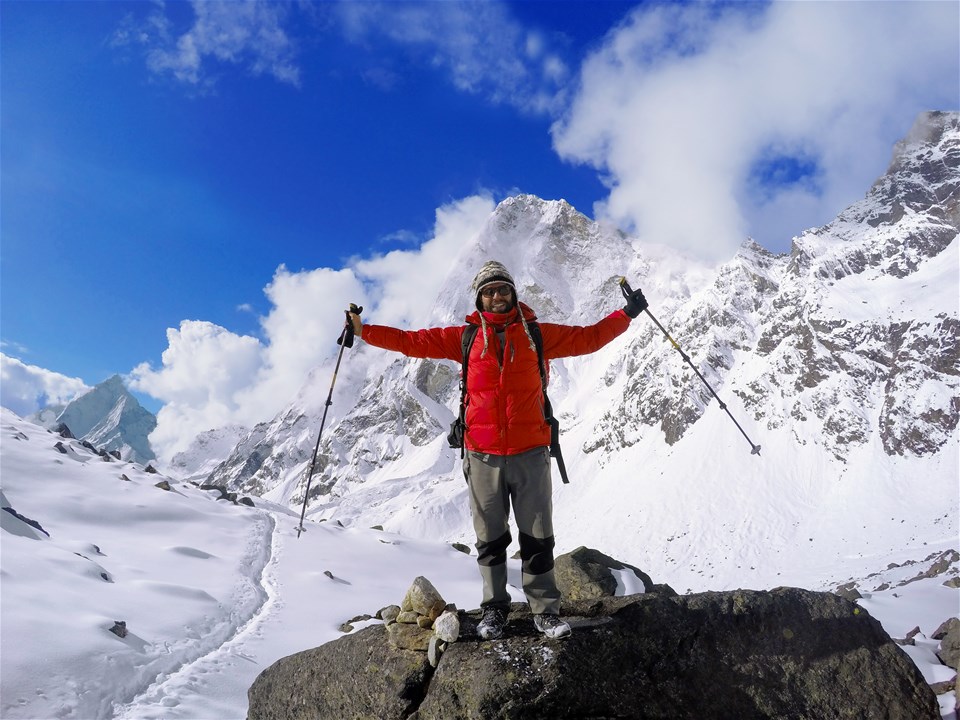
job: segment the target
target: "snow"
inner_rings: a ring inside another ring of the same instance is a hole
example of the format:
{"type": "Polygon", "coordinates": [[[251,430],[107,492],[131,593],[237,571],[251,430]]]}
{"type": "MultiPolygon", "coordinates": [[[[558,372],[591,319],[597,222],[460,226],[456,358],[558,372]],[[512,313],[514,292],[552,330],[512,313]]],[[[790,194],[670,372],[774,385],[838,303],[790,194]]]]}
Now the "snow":
{"type": "Polygon", "coordinates": [[[247,689],[260,672],[281,657],[336,639],[342,622],[399,602],[416,575],[428,576],[447,600],[465,609],[478,606],[481,590],[475,560],[444,543],[410,539],[370,529],[345,529],[333,523],[310,523],[298,539],[296,512],[258,500],[256,508],[214,500],[218,493],[202,491],[190,483],[173,483],[171,492],[154,487],[162,477],[131,463],[106,462],[75,441],[65,440],[3,408],[1,425],[3,505],[40,524],[50,537],[6,512],[2,512],[2,654],[0,658],[0,715],[4,718],[245,718],[247,689]],[[109,631],[121,619],[129,632],[123,639],[109,631]],[[66,456],[53,448],[58,440],[68,449],[66,456]]]}
{"type": "MultiPolygon", "coordinates": [[[[74,441],[64,440],[4,409],[1,418],[3,505],[40,524],[49,536],[9,513],[0,512],[3,652],[0,658],[0,717],[11,718],[233,719],[246,717],[248,689],[258,674],[276,660],[340,637],[340,624],[399,602],[416,575],[426,575],[448,600],[467,610],[478,606],[481,591],[475,559],[442,542],[415,539],[373,529],[310,522],[299,539],[295,510],[258,499],[255,508],[223,502],[188,482],[172,482],[170,492],[154,486],[162,477],[131,463],[106,462],[74,441]],[[109,631],[116,621],[125,621],[128,634],[123,639],[109,631]],[[53,449],[60,440],[69,454],[53,449]]],[[[950,678],[953,672],[935,661],[936,642],[928,638],[944,620],[957,614],[958,590],[942,586],[943,576],[897,585],[925,569],[907,548],[871,558],[828,556],[829,566],[799,573],[827,586],[893,561],[899,565],[870,579],[892,589],[866,593],[861,603],[896,638],[919,626],[921,633],[905,650],[932,683],[950,678]]],[[[779,544],[762,542],[772,527],[790,537],[800,514],[779,517],[725,519],[739,562],[761,568],[774,563],[779,544]]],[[[675,517],[677,535],[650,554],[664,552],[682,564],[690,558],[698,530],[675,517]]],[[[440,528],[462,522],[459,489],[451,488],[446,502],[433,491],[424,501],[437,503],[434,518],[440,528]]],[[[641,590],[632,573],[618,573],[619,593],[641,590]]],[[[519,565],[510,560],[511,594],[520,602],[519,565]]],[[[940,697],[945,718],[954,709],[952,692],[940,697]]],[[[691,494],[684,481],[668,485],[678,497],[691,494]]],[[[732,484],[710,494],[709,501],[734,488],[732,484]]],[[[754,476],[749,492],[765,491],[754,476]]],[[[708,557],[724,549],[699,548],[708,557]]],[[[742,578],[749,585],[753,577],[744,567],[742,578]]],[[[357,629],[376,621],[356,622],[357,629]]],[[[622,536],[624,526],[610,528],[622,536]]]]}

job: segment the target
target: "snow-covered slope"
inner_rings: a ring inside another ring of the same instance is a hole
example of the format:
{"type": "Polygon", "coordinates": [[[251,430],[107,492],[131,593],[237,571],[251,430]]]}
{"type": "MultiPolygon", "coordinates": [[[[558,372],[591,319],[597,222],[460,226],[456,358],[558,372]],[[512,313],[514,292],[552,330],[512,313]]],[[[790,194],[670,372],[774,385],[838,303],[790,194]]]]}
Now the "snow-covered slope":
{"type": "MultiPolygon", "coordinates": [[[[150,473],[134,463],[106,462],[76,441],[62,439],[4,409],[0,413],[0,441],[3,485],[0,530],[2,593],[0,673],[0,717],[21,720],[44,718],[234,720],[247,716],[247,689],[260,672],[278,659],[338,637],[341,624],[399,601],[416,576],[425,574],[448,600],[465,609],[477,607],[481,592],[476,560],[441,542],[418,540],[372,529],[313,523],[297,538],[298,514],[283,506],[260,502],[256,508],[214,500],[220,494],[150,473]]],[[[958,556],[931,544],[923,562],[914,562],[908,547],[868,563],[852,557],[832,568],[844,583],[855,582],[864,596],[860,603],[897,639],[920,627],[908,652],[931,683],[949,680],[953,673],[933,657],[938,643],[929,636],[958,608],[958,556]]],[[[521,602],[519,561],[509,560],[511,594],[521,602]]],[[[954,694],[941,694],[944,717],[952,717],[954,694]]],[[[436,507],[440,526],[452,506],[436,507]]],[[[760,512],[751,521],[762,526],[769,519],[760,512]]]]}
{"type": "MultiPolygon", "coordinates": [[[[649,570],[681,591],[795,584],[812,587],[831,582],[849,559],[862,559],[864,572],[886,553],[908,551],[920,558],[930,546],[958,542],[958,419],[960,415],[960,321],[958,317],[958,229],[960,225],[960,117],[956,112],[921,115],[911,135],[897,146],[888,173],[832,223],[796,237],[790,254],[773,255],[749,240],[720,268],[705,267],[670,250],[592,222],[564,202],[519,195],[500,204],[481,233],[466,244],[425,324],[458,324],[470,309],[469,282],[483,260],[496,257],[513,270],[521,297],[545,320],[589,324],[623,303],[616,284],[621,274],[645,290],[653,313],[690,356],[762,452],[759,457],[660,331],[645,315],[636,320],[627,333],[594,355],[552,362],[551,397],[564,431],[562,439],[572,484],[555,488],[559,551],[590,543],[649,570]]],[[[312,486],[309,518],[332,518],[354,526],[380,525],[405,534],[470,542],[472,535],[458,454],[446,447],[445,436],[458,397],[456,364],[400,358],[360,343],[350,351],[341,371],[312,486]]],[[[284,412],[253,430],[209,479],[295,508],[301,504],[330,369],[319,368],[284,412]]]]}
{"type": "Polygon", "coordinates": [[[203,480],[232,453],[234,449],[249,433],[249,428],[239,425],[229,425],[221,428],[209,430],[199,434],[185,451],[177,453],[171,460],[168,466],[163,469],[181,480],[203,480]]]}
{"type": "Polygon", "coordinates": [[[220,495],[146,471],[141,464],[105,461],[75,440],[66,440],[2,408],[0,431],[3,487],[0,519],[3,651],[0,655],[0,718],[37,720],[41,718],[235,719],[246,717],[246,692],[256,675],[279,658],[339,637],[341,623],[400,601],[416,575],[426,574],[450,602],[475,607],[481,594],[474,560],[443,543],[418,541],[367,529],[345,529],[334,523],[313,526],[298,539],[295,528],[300,517],[286,508],[259,503],[257,508],[215,500],[220,495]],[[126,625],[123,638],[111,631],[120,621],[126,625]],[[156,487],[166,480],[172,489],[156,487]]]}

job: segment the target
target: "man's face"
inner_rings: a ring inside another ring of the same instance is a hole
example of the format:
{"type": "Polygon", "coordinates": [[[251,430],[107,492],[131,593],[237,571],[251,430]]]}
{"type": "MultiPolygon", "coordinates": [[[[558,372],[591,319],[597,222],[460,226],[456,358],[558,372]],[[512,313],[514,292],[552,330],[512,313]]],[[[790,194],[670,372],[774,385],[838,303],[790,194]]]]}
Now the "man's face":
{"type": "Polygon", "coordinates": [[[482,307],[485,312],[500,313],[508,312],[514,305],[514,296],[512,288],[509,284],[503,283],[497,283],[483,288],[480,293],[482,307]]]}

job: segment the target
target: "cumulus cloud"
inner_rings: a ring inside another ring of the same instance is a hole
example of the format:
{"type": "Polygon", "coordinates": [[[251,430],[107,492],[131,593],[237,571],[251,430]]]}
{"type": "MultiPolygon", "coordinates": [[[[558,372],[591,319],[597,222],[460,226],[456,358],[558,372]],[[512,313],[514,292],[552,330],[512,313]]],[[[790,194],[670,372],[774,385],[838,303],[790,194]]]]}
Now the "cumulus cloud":
{"type": "Polygon", "coordinates": [[[22,417],[28,416],[47,406],[65,405],[77,396],[91,389],[81,379],[68,377],[39,367],[27,364],[16,358],[0,353],[0,405],[13,411],[22,417]]]}
{"type": "Polygon", "coordinates": [[[780,3],[718,6],[704,3],[640,6],[582,64],[577,90],[567,112],[553,125],[554,147],[563,158],[597,167],[609,187],[609,196],[594,209],[597,215],[651,239],[718,259],[726,259],[749,234],[765,245],[783,245],[806,226],[828,221],[844,206],[861,197],[888,162],[893,142],[906,133],[915,115],[926,109],[954,109],[958,102],[958,7],[955,3],[780,3]]]}
{"type": "Polygon", "coordinates": [[[144,22],[136,21],[131,15],[113,35],[113,46],[140,46],[145,50],[148,69],[159,75],[170,75],[179,81],[200,88],[211,87],[214,81],[210,65],[218,62],[245,66],[252,75],[270,75],[282,82],[296,86],[300,85],[300,71],[296,58],[296,46],[283,27],[290,8],[287,4],[262,0],[195,0],[191,3],[194,14],[193,26],[178,35],[163,3],[159,3],[144,22]]]}
{"type": "Polygon", "coordinates": [[[163,352],[159,369],[144,362],[131,373],[131,386],[162,401],[157,428],[149,439],[159,457],[166,458],[185,448],[199,432],[233,423],[249,426],[270,419],[292,400],[313,370],[331,371],[338,349],[334,342],[344,323],[343,311],[351,301],[366,307],[365,314],[383,323],[405,326],[426,324],[440,288],[465,244],[475,237],[495,207],[490,196],[472,196],[437,209],[434,233],[418,247],[352,260],[343,269],[321,268],[294,272],[281,265],[264,291],[272,309],[261,320],[262,338],[239,335],[207,321],[187,320],[167,332],[168,348],[163,352]]]}

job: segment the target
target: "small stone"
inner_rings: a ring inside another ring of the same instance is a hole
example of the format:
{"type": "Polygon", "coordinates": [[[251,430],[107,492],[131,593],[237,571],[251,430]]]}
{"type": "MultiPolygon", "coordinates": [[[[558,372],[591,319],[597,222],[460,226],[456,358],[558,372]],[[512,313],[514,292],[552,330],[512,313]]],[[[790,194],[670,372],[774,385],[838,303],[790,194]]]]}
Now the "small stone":
{"type": "Polygon", "coordinates": [[[377,615],[384,623],[388,625],[397,621],[397,618],[401,611],[400,607],[396,605],[391,605],[381,609],[377,615]]]}
{"type": "Polygon", "coordinates": [[[416,612],[410,610],[406,611],[401,611],[398,615],[396,619],[397,623],[408,624],[417,624],[417,620],[419,616],[416,612]]]}
{"type": "Polygon", "coordinates": [[[431,637],[435,637],[431,631],[423,629],[415,625],[398,623],[394,623],[386,627],[388,640],[395,648],[420,651],[427,651],[431,637]]]}
{"type": "Polygon", "coordinates": [[[451,546],[455,549],[465,554],[470,555],[471,551],[470,547],[464,544],[460,543],[452,543],[451,546]]]}
{"type": "Polygon", "coordinates": [[[155,484],[154,486],[166,491],[171,491],[171,486],[167,480],[163,480],[155,484]]]}
{"type": "Polygon", "coordinates": [[[446,642],[456,642],[459,636],[460,628],[459,616],[456,612],[444,611],[433,624],[433,628],[436,635],[442,640],[446,642]]]}
{"type": "Polygon", "coordinates": [[[428,660],[431,667],[436,668],[439,663],[440,657],[442,653],[442,641],[435,634],[429,639],[428,650],[428,660]]]}
{"type": "Polygon", "coordinates": [[[407,592],[401,605],[402,610],[411,610],[421,615],[429,616],[434,621],[443,611],[446,604],[439,592],[425,577],[419,576],[415,580],[407,592]]]}
{"type": "Polygon", "coordinates": [[[418,615],[416,622],[419,627],[427,629],[432,629],[434,622],[428,616],[418,615]]]}
{"type": "Polygon", "coordinates": [[[108,630],[111,632],[121,638],[125,638],[128,633],[126,626],[126,622],[124,621],[117,620],[113,626],[108,630]]]}

